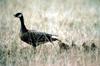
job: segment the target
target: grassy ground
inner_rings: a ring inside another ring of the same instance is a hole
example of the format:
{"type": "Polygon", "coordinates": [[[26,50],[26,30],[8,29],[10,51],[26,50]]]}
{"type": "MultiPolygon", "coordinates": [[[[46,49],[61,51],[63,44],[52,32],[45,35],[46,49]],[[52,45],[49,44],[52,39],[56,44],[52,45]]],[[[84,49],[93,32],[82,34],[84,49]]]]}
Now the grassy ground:
{"type": "Polygon", "coordinates": [[[100,66],[100,23],[100,1],[98,0],[25,0],[0,0],[0,66],[43,66],[100,66]],[[71,48],[67,51],[64,51],[64,49],[61,53],[58,44],[58,42],[54,42],[54,46],[52,43],[48,43],[41,45],[37,47],[37,51],[34,55],[34,48],[29,45],[28,45],[20,40],[19,35],[20,27],[20,23],[18,19],[14,18],[14,14],[18,12],[22,12],[25,18],[25,25],[26,25],[28,29],[32,29],[58,35],[60,40],[62,40],[62,41],[70,46],[71,46],[73,40],[75,43],[79,48],[80,49],[75,48],[71,48]],[[82,47],[83,42],[86,42],[86,45],[90,46],[94,41],[95,45],[96,43],[97,49],[94,51],[89,50],[89,52],[83,50],[85,49],[82,47]]]}

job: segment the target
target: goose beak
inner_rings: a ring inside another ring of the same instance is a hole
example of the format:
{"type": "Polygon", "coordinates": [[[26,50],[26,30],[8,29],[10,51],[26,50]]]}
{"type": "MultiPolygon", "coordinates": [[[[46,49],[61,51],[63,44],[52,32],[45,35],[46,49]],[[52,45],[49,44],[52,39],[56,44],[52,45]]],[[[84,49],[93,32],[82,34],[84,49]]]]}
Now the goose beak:
{"type": "Polygon", "coordinates": [[[13,16],[16,17],[15,13],[13,16]]]}

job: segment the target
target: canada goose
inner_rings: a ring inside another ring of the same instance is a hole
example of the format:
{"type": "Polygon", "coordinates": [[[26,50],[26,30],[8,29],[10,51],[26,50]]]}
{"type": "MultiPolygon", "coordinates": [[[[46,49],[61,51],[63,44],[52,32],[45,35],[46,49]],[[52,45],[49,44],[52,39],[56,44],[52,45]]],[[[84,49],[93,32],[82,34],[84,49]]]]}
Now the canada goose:
{"type": "Polygon", "coordinates": [[[82,46],[85,52],[89,52],[89,46],[87,46],[85,42],[82,44],[82,46]]]}
{"type": "Polygon", "coordinates": [[[66,44],[60,41],[58,43],[60,48],[60,52],[63,50],[69,51],[67,50],[70,49],[69,45],[66,44]]]}
{"type": "Polygon", "coordinates": [[[74,43],[76,42],[72,41],[71,47],[75,49],[81,49],[74,43]]]}
{"type": "Polygon", "coordinates": [[[56,35],[49,34],[44,32],[38,32],[34,30],[29,30],[25,27],[23,14],[21,13],[16,13],[14,16],[20,19],[21,24],[20,35],[20,39],[25,42],[33,46],[34,47],[38,46],[41,42],[42,43],[49,42],[50,40],[50,42],[58,40],[59,39],[55,38],[52,37],[56,35]]]}
{"type": "Polygon", "coordinates": [[[80,50],[80,47],[77,47],[79,46],[75,44],[75,41],[72,41],[71,48],[73,49],[80,50]]]}
{"type": "Polygon", "coordinates": [[[91,50],[94,51],[95,51],[97,47],[94,42],[93,44],[92,42],[91,46],[91,50]]]}
{"type": "Polygon", "coordinates": [[[70,46],[75,47],[76,47],[76,43],[75,45],[74,41],[72,41],[72,45],[70,46]]]}

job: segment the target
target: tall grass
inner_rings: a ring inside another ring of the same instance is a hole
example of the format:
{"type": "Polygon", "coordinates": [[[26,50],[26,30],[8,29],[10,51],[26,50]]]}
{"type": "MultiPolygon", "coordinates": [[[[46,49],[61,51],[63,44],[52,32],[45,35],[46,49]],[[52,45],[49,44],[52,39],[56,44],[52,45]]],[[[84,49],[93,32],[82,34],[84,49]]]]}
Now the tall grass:
{"type": "Polygon", "coordinates": [[[0,66],[100,66],[100,44],[100,20],[100,1],[98,0],[0,0],[0,66]],[[67,51],[60,52],[59,45],[58,47],[58,42],[54,42],[54,46],[52,43],[48,43],[41,45],[37,47],[37,51],[35,54],[33,47],[30,46],[20,40],[19,35],[20,27],[20,23],[18,19],[14,18],[14,14],[18,12],[22,12],[24,16],[25,20],[25,25],[26,25],[28,29],[34,29],[36,30],[54,34],[58,35],[60,40],[61,40],[65,43],[67,43],[70,47],[72,41],[75,41],[76,45],[81,49],[73,48],[71,48],[67,51]],[[91,51],[91,50],[88,52],[84,52],[84,51],[81,45],[84,43],[82,42],[86,42],[86,44],[90,46],[93,41],[97,46],[98,47],[95,52],[91,51]]]}

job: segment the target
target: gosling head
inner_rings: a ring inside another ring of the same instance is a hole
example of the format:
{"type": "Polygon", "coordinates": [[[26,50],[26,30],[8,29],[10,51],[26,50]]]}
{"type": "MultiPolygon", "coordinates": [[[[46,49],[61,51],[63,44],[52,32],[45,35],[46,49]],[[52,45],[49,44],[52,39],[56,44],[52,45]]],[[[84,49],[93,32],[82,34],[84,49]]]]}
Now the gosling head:
{"type": "Polygon", "coordinates": [[[24,15],[21,13],[16,13],[14,16],[18,18],[22,17],[24,15]]]}

